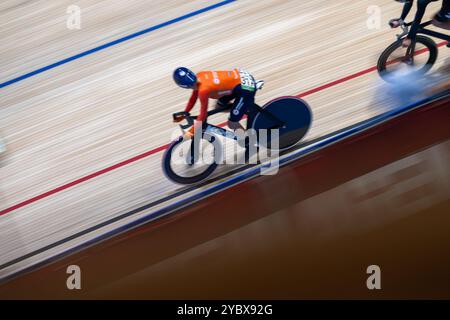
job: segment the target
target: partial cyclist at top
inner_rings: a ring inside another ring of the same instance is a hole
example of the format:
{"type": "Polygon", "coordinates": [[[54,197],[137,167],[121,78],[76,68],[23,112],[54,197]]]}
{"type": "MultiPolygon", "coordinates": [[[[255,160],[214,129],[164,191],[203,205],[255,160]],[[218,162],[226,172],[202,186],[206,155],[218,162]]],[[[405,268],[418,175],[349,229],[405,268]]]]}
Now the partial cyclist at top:
{"type": "Polygon", "coordinates": [[[403,20],[407,17],[413,5],[413,0],[402,1],[396,0],[405,4],[400,18],[392,19],[389,23],[392,28],[402,26],[403,32],[397,35],[397,40],[386,48],[379,57],[377,65],[378,72],[383,79],[393,83],[397,82],[409,73],[414,73],[414,77],[418,76],[423,77],[434,66],[437,61],[439,51],[439,47],[444,46],[450,47],[450,35],[446,32],[442,32],[428,28],[432,25],[443,27],[447,30],[447,25],[450,21],[448,18],[450,6],[450,0],[443,0],[441,9],[436,15],[433,20],[422,22],[427,6],[432,2],[436,2],[439,0],[418,0],[417,5],[417,12],[414,20],[408,23],[403,20]],[[433,39],[439,39],[444,41],[437,43],[433,39]]]}
{"type": "MultiPolygon", "coordinates": [[[[433,25],[445,29],[450,30],[450,0],[417,0],[417,10],[416,15],[408,36],[404,39],[403,44],[406,48],[411,45],[411,40],[414,40],[416,36],[419,27],[425,14],[427,8],[429,4],[433,2],[442,1],[442,5],[441,10],[437,13],[432,21],[433,25]]],[[[404,21],[410,12],[413,6],[414,0],[396,0],[397,2],[404,3],[404,7],[400,18],[394,19],[390,21],[391,27],[396,28],[402,25],[404,21]]]]}

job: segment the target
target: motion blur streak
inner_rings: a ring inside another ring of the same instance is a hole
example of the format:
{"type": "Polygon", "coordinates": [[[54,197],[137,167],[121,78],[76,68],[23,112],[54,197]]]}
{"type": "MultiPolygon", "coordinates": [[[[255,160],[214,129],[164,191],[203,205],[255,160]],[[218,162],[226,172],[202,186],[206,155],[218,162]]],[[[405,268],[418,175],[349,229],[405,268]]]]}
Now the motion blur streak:
{"type": "MultiPolygon", "coordinates": [[[[109,172],[142,159],[166,149],[168,145],[164,145],[129,159],[122,162],[93,173],[44,193],[31,198],[12,206],[1,210],[0,215],[1,216],[18,209],[50,196],[57,193],[92,179],[98,176],[109,172]]],[[[372,67],[367,69],[334,81],[299,94],[297,96],[300,98],[304,98],[310,95],[327,89],[365,75],[372,72],[376,71],[376,67],[372,67]]],[[[396,96],[403,96],[403,92],[396,92],[396,96]]],[[[446,42],[442,42],[437,45],[442,46],[446,44],[446,42]]],[[[223,126],[227,123],[222,123],[218,126],[223,126]]]]}

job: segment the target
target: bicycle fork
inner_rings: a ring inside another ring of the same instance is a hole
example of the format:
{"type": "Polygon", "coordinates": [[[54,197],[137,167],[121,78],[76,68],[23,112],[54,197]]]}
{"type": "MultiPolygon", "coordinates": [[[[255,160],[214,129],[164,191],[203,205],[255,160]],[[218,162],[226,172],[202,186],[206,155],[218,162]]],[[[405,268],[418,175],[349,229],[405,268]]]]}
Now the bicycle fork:
{"type": "Polygon", "coordinates": [[[408,47],[404,62],[409,66],[413,66],[414,64],[414,58],[415,54],[416,42],[414,41],[412,41],[411,45],[408,47]]]}

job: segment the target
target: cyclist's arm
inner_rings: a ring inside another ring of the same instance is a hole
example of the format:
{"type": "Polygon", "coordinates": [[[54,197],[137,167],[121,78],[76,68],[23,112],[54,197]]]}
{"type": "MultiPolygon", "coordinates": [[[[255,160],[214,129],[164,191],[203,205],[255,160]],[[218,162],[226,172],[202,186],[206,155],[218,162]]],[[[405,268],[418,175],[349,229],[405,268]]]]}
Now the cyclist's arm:
{"type": "Polygon", "coordinates": [[[189,112],[193,107],[198,98],[200,98],[201,106],[200,113],[197,119],[192,127],[185,133],[184,138],[187,139],[194,137],[196,130],[201,130],[202,122],[206,121],[209,96],[209,91],[203,90],[194,90],[188,105],[185,111],[189,112]]]}
{"type": "Polygon", "coordinates": [[[406,0],[400,19],[404,21],[410,12],[412,8],[413,4],[413,0],[406,0]]]}
{"type": "Polygon", "coordinates": [[[185,109],[185,112],[190,112],[195,105],[196,102],[198,98],[198,90],[194,90],[185,109]]]}
{"type": "Polygon", "coordinates": [[[201,104],[200,113],[197,119],[197,121],[202,121],[200,122],[206,121],[207,117],[208,105],[210,93],[208,90],[200,90],[199,93],[200,102],[201,104]]]}

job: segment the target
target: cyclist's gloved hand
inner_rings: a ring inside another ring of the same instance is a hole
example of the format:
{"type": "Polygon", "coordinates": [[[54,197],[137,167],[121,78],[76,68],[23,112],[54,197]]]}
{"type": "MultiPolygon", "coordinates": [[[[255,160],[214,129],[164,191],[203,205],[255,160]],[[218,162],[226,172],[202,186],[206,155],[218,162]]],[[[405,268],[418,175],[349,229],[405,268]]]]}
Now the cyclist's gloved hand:
{"type": "Polygon", "coordinates": [[[174,123],[178,123],[184,120],[185,118],[185,116],[176,116],[173,121],[174,123]]]}
{"type": "Polygon", "coordinates": [[[398,18],[399,19],[391,19],[389,22],[390,27],[392,28],[396,28],[400,26],[404,23],[403,20],[398,18]]]}
{"type": "Polygon", "coordinates": [[[185,114],[174,114],[173,117],[173,122],[177,123],[182,121],[186,119],[186,118],[185,114]]]}

